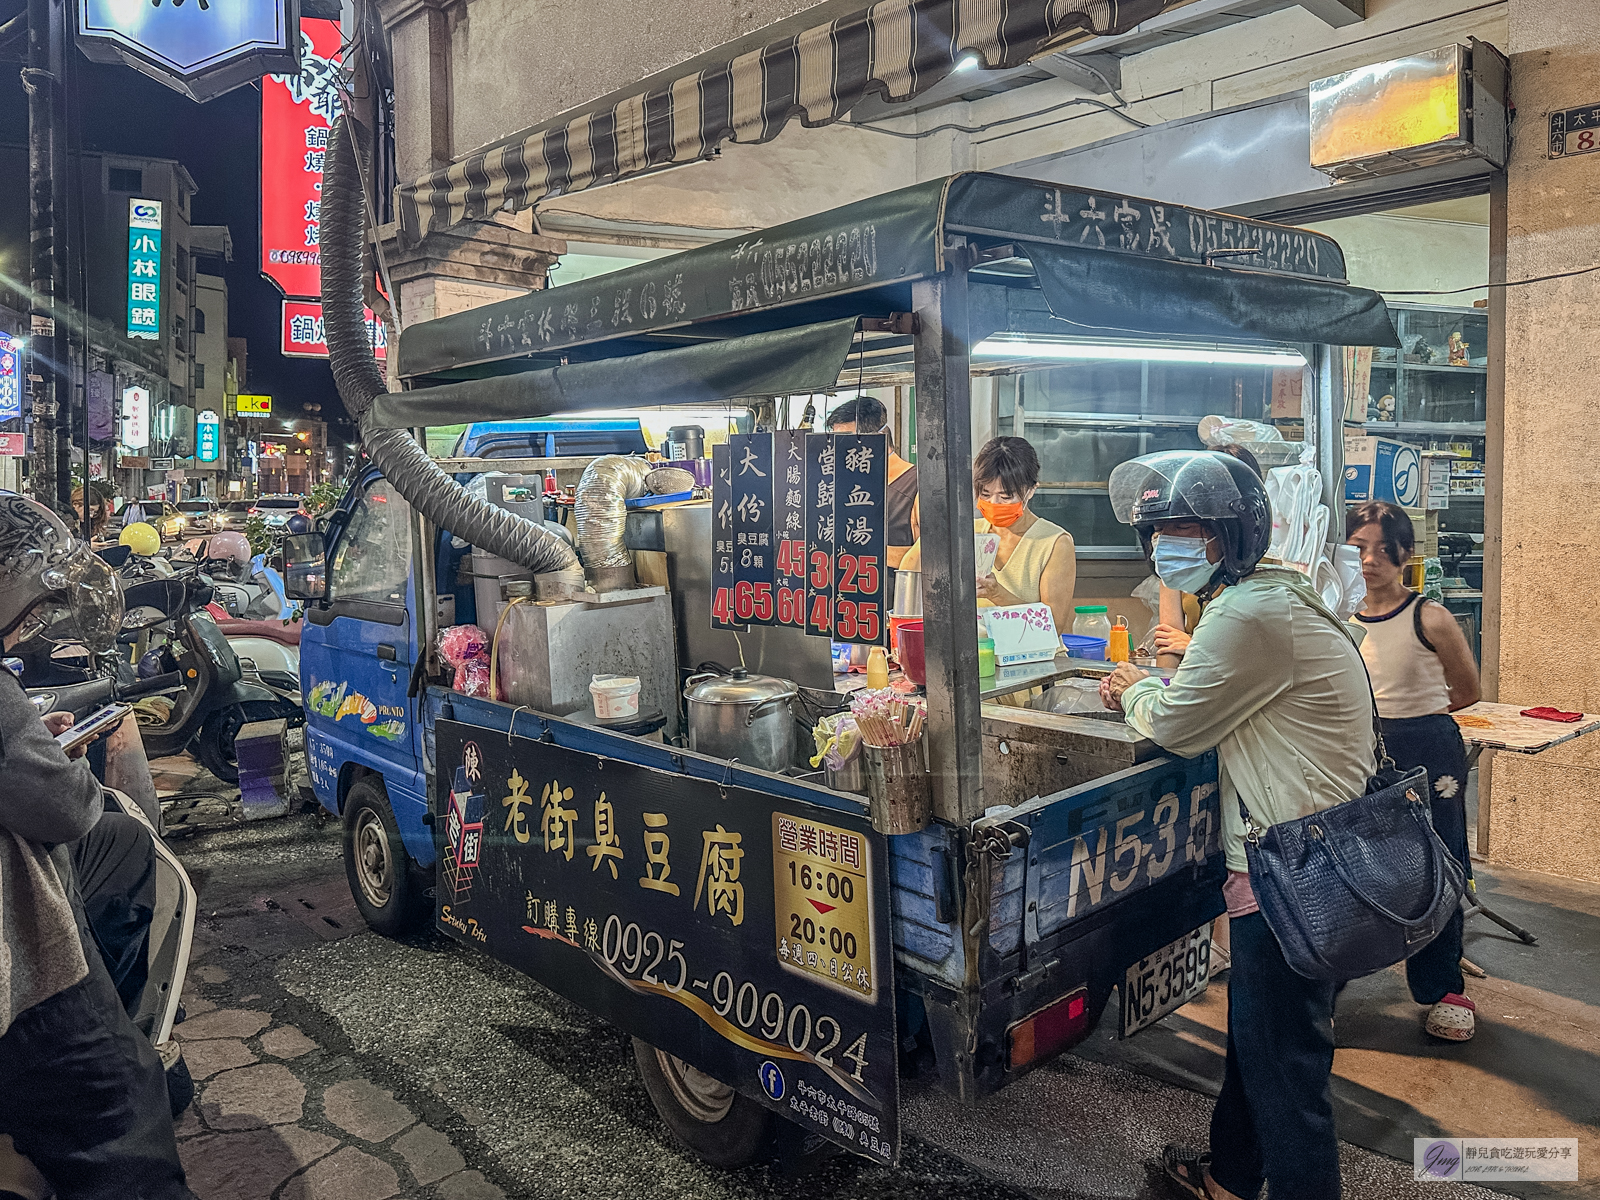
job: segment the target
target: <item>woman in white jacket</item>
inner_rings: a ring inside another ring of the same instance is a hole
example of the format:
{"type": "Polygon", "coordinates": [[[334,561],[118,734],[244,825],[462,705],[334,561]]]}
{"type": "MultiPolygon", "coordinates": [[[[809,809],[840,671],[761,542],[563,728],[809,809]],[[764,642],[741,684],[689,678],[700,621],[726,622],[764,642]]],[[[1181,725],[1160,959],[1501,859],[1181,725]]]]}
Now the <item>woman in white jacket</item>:
{"type": "Polygon", "coordinates": [[[1333,984],[1304,978],[1290,968],[1250,889],[1241,803],[1263,827],[1298,818],[1362,795],[1375,765],[1371,705],[1361,659],[1350,632],[1296,572],[1256,567],[1270,540],[1271,512],[1261,480],[1241,462],[1215,452],[1179,451],[1146,456],[1118,466],[1111,476],[1111,501],[1118,518],[1137,527],[1164,584],[1199,597],[1203,611],[1180,667],[1167,686],[1124,663],[1101,685],[1104,702],[1125,712],[1129,727],[1186,758],[1217,749],[1227,878],[1223,893],[1232,922],[1226,1077],[1212,1117],[1209,1154],[1169,1145],[1162,1162],[1169,1177],[1192,1196],[1218,1200],[1259,1195],[1264,1182],[1272,1195],[1305,1200],[1339,1200],[1338,1150],[1331,1100],[1333,984]]]}

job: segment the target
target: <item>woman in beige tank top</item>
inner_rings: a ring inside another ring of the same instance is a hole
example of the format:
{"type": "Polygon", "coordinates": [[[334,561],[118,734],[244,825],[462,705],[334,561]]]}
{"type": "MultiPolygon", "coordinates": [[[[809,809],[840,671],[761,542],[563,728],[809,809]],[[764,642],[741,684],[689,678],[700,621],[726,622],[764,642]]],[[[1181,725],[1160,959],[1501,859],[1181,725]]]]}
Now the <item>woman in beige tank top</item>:
{"type": "MultiPolygon", "coordinates": [[[[1075,545],[1069,532],[1032,512],[1029,503],[1037,488],[1040,462],[1031,444],[1018,437],[993,438],[978,451],[973,467],[975,502],[981,516],[974,521],[975,532],[995,532],[1001,539],[993,571],[978,581],[978,599],[999,606],[1042,602],[1050,607],[1058,630],[1070,632],[1076,573],[1075,545]]],[[[920,572],[921,547],[920,538],[903,559],[901,569],[920,572]]]]}
{"type": "Polygon", "coordinates": [[[991,438],[975,456],[973,472],[976,504],[981,515],[975,522],[976,532],[995,532],[1001,540],[993,572],[978,581],[978,597],[999,606],[1043,602],[1051,608],[1058,630],[1070,631],[1076,571],[1075,544],[1065,529],[1036,515],[1029,506],[1038,484],[1039,460],[1033,447],[1021,437],[991,438]]]}

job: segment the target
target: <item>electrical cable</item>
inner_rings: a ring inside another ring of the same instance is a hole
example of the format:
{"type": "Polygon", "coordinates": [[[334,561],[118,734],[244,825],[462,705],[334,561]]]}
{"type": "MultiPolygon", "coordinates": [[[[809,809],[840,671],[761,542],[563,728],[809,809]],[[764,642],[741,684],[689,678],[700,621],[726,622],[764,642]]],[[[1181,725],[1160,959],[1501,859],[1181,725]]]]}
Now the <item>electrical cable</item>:
{"type": "Polygon", "coordinates": [[[918,140],[940,132],[953,131],[969,134],[983,133],[995,128],[1027,120],[1066,108],[1081,105],[1089,105],[1120,117],[1140,129],[1150,128],[1150,124],[1140,121],[1121,108],[1089,97],[1078,97],[1030,112],[1000,119],[980,126],[969,126],[951,123],[943,124],[915,134],[880,128],[873,124],[862,122],[852,123],[854,128],[865,130],[906,140],[918,140]]]}
{"type": "Polygon", "coordinates": [[[1583,275],[1600,270],[1600,264],[1595,264],[1586,267],[1529,278],[1503,282],[1491,282],[1452,289],[1430,290],[1402,290],[1374,289],[1386,296],[1409,296],[1452,295],[1471,291],[1522,286],[1583,275]]]}

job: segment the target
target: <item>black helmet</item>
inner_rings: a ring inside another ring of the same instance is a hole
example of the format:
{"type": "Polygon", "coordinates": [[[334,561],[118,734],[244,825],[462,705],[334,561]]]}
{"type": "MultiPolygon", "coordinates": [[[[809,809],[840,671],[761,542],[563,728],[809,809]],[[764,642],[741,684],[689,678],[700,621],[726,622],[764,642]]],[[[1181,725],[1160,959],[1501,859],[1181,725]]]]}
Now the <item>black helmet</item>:
{"type": "Polygon", "coordinates": [[[112,648],[123,617],[123,596],[115,574],[85,543],[73,538],[63,521],[43,505],[10,491],[0,491],[0,633],[7,634],[23,626],[28,637],[40,635],[53,642],[81,642],[97,653],[112,648]]]}
{"type": "Polygon", "coordinates": [[[286,520],[285,528],[287,535],[302,535],[312,531],[312,524],[310,518],[303,513],[297,512],[286,520]]]}
{"type": "Polygon", "coordinates": [[[1142,456],[1118,465],[1110,474],[1109,497],[1117,520],[1137,528],[1146,556],[1150,556],[1155,522],[1188,519],[1209,522],[1216,526],[1223,553],[1215,583],[1232,584],[1250,573],[1269,548],[1272,532],[1272,512],[1263,480],[1242,461],[1215,451],[1173,450],[1142,456]]]}

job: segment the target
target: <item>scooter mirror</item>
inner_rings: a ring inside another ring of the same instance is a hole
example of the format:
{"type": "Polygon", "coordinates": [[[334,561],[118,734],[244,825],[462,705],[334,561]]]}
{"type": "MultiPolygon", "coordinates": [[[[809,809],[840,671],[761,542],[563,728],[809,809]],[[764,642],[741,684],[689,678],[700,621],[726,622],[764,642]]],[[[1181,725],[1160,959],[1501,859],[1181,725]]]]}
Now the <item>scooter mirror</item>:
{"type": "Polygon", "coordinates": [[[320,600],[326,597],[326,555],[324,535],[319,532],[287,536],[283,543],[284,587],[287,597],[297,600],[320,600]]]}

